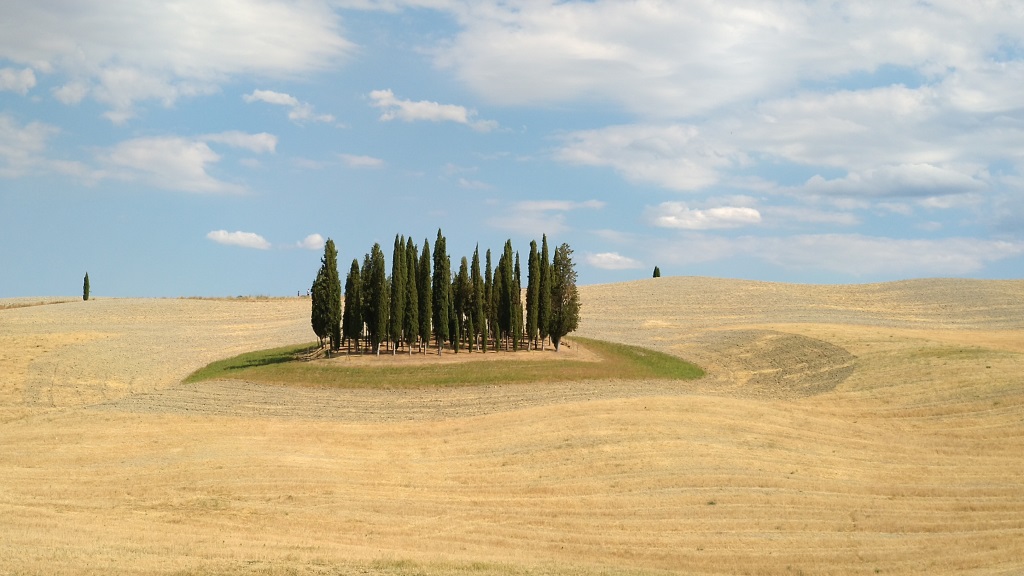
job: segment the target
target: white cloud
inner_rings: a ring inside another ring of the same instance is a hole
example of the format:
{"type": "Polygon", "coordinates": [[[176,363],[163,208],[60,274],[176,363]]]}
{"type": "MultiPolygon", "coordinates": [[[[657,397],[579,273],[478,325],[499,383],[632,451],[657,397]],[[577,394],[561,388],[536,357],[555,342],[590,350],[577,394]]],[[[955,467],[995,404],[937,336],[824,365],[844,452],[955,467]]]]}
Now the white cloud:
{"type": "Polygon", "coordinates": [[[369,96],[372,101],[372,106],[382,109],[380,121],[402,120],[408,122],[422,121],[443,122],[453,122],[466,125],[480,132],[487,132],[497,128],[497,123],[493,121],[474,120],[477,111],[470,110],[462,106],[447,104],[442,104],[431,101],[415,101],[398,99],[390,89],[372,91],[369,96]]]}
{"type": "Polygon", "coordinates": [[[277,142],[277,137],[266,132],[254,134],[237,131],[228,131],[215,134],[208,134],[199,139],[209,142],[213,142],[222,143],[233,147],[245,149],[255,153],[275,153],[277,142]]]}
{"type": "Polygon", "coordinates": [[[214,242],[225,245],[264,250],[270,249],[270,243],[257,233],[239,231],[229,232],[225,230],[216,230],[208,233],[206,237],[214,242]]]}
{"type": "Polygon", "coordinates": [[[666,245],[662,239],[651,250],[658,260],[680,264],[695,264],[739,258],[752,258],[794,272],[830,272],[854,278],[899,278],[970,275],[980,272],[989,264],[1024,254],[1024,243],[973,238],[904,239],[854,234],[822,234],[762,237],[746,236],[735,238],[697,234],[692,234],[666,245]]]}
{"type": "Polygon", "coordinates": [[[488,190],[494,187],[486,182],[464,178],[459,178],[457,182],[459,187],[462,188],[472,190],[488,190]]]}
{"type": "Polygon", "coordinates": [[[289,107],[297,107],[300,103],[296,97],[283,93],[267,90],[260,90],[256,89],[251,93],[243,96],[243,100],[248,103],[256,102],[260,102],[289,107]]]}
{"type": "Polygon", "coordinates": [[[339,154],[340,159],[348,166],[354,168],[379,168],[385,165],[384,160],[375,157],[364,155],[339,154]]]}
{"type": "Polygon", "coordinates": [[[784,225],[795,223],[823,224],[845,226],[854,226],[860,224],[860,219],[854,214],[847,212],[840,212],[826,211],[809,207],[787,206],[765,206],[758,209],[766,222],[771,221],[776,224],[784,225]]]}
{"type": "Polygon", "coordinates": [[[315,233],[309,235],[304,239],[298,243],[298,247],[309,250],[317,251],[323,249],[325,244],[325,239],[319,233],[315,233]]]}
{"type": "Polygon", "coordinates": [[[884,166],[850,174],[841,179],[827,180],[817,176],[810,179],[805,186],[806,190],[812,193],[846,195],[913,196],[959,194],[979,190],[985,187],[985,183],[969,175],[953,170],[937,167],[930,164],[913,164],[909,165],[884,166]]]}
{"type": "Polygon", "coordinates": [[[611,167],[630,180],[639,183],[651,183],[667,188],[686,191],[700,189],[717,183],[720,179],[719,171],[736,164],[736,152],[728,147],[714,145],[702,137],[698,128],[689,125],[672,124],[668,125],[623,125],[594,130],[572,132],[564,138],[565,144],[556,154],[557,159],[571,164],[611,167]]]}
{"type": "Polygon", "coordinates": [[[504,209],[502,215],[488,220],[489,224],[496,228],[536,236],[543,234],[556,234],[566,230],[565,214],[571,211],[583,209],[597,210],[604,208],[605,202],[596,200],[576,201],[552,200],[540,200],[538,201],[523,201],[515,203],[504,209]]]}
{"type": "MultiPolygon", "coordinates": [[[[550,2],[454,3],[450,4],[463,29],[435,52],[438,65],[452,69],[462,81],[491,102],[514,105],[591,100],[614,103],[640,117],[682,118],[735,108],[737,104],[775,98],[800,86],[803,81],[821,82],[857,74],[871,74],[886,66],[910,69],[929,77],[955,70],[968,70],[973,76],[965,85],[1015,83],[1014,71],[985,63],[1004,46],[1019,50],[1024,17],[1014,4],[987,4],[983,11],[972,5],[942,0],[928,3],[905,1],[879,4],[792,3],[781,1],[736,2],[652,0],[643,2],[550,2]]],[[[983,86],[969,96],[986,102],[992,99],[983,86]]]]}
{"type": "Polygon", "coordinates": [[[100,158],[112,167],[120,178],[131,180],[142,180],[151,185],[167,189],[205,193],[239,193],[244,191],[243,187],[218,180],[208,173],[208,167],[220,161],[220,157],[203,141],[172,136],[164,137],[141,138],[122,142],[100,158]]]}
{"type": "Polygon", "coordinates": [[[728,206],[703,209],[691,209],[683,202],[665,202],[648,211],[651,223],[655,226],[659,227],[689,230],[704,230],[734,228],[761,223],[761,214],[756,208],[728,206]]]}
{"type": "Polygon", "coordinates": [[[0,91],[10,91],[18,93],[22,95],[26,95],[30,89],[36,85],[36,78],[32,68],[27,68],[19,71],[12,68],[2,68],[0,71],[0,91]]]}
{"type": "Polygon", "coordinates": [[[592,266],[598,268],[608,270],[622,270],[644,268],[643,262],[621,255],[616,252],[605,252],[607,253],[587,254],[585,257],[585,261],[592,266]]]}
{"type": "Polygon", "coordinates": [[[257,102],[262,102],[274,105],[289,107],[288,118],[294,122],[312,121],[326,123],[333,123],[336,118],[330,114],[317,114],[311,104],[303,102],[288,94],[267,90],[255,90],[251,93],[243,96],[243,100],[248,103],[257,102]]]}
{"type": "Polygon", "coordinates": [[[90,87],[87,83],[80,81],[73,81],[53,89],[52,92],[55,98],[62,103],[68,105],[74,105],[80,103],[89,93],[90,87]]]}
{"type": "Polygon", "coordinates": [[[88,95],[109,106],[108,118],[120,123],[134,116],[136,103],[154,100],[167,106],[182,97],[210,93],[232,79],[245,73],[281,79],[332,67],[353,50],[353,45],[340,34],[340,20],[328,1],[286,2],[282,0],[256,0],[240,5],[235,0],[184,0],[180,2],[110,2],[103,0],[83,0],[61,6],[60,17],[54,17],[54,5],[30,0],[10,0],[4,3],[4,21],[10,23],[0,35],[0,59],[31,66],[36,70],[68,79],[54,94],[61,102],[75,103],[88,95]]]}
{"type": "Polygon", "coordinates": [[[10,116],[0,113],[0,177],[19,177],[31,171],[44,162],[44,153],[47,147],[47,141],[58,132],[57,128],[43,123],[33,122],[26,125],[20,125],[10,116]]]}

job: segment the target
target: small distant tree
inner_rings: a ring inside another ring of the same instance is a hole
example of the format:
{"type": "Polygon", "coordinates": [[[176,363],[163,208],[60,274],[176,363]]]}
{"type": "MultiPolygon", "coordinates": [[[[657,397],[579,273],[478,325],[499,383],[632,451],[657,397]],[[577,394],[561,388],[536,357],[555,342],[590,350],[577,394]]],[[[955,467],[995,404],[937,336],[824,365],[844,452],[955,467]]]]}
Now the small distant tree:
{"type": "Polygon", "coordinates": [[[557,353],[561,338],[577,328],[579,320],[580,301],[576,284],[577,276],[572,259],[573,250],[564,242],[560,247],[556,249],[551,269],[551,303],[550,336],[557,353]]]}
{"type": "Polygon", "coordinates": [[[659,267],[655,265],[653,272],[653,278],[660,278],[661,276],[661,272],[659,267]]]}
{"type": "Polygon", "coordinates": [[[87,271],[84,277],[83,288],[83,300],[88,302],[90,295],[90,281],[87,271]]]}

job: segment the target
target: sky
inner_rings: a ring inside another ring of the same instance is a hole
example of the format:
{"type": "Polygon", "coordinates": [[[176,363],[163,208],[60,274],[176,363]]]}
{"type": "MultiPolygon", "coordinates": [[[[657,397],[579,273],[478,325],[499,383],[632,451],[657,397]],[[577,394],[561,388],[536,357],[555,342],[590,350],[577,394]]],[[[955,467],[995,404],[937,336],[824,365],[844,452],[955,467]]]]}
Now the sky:
{"type": "Polygon", "coordinates": [[[87,271],[94,297],[277,295],[304,293],[315,277],[327,237],[336,242],[342,275],[378,241],[389,259],[395,234],[410,235],[419,246],[443,229],[454,266],[477,246],[499,253],[507,238],[525,259],[532,239],[570,244],[581,285],[649,278],[652,272],[802,283],[864,283],[923,277],[1021,278],[1024,262],[1024,3],[1013,0],[965,2],[958,0],[864,2],[798,1],[292,0],[5,0],[0,8],[0,297],[79,294],[87,271]]]}

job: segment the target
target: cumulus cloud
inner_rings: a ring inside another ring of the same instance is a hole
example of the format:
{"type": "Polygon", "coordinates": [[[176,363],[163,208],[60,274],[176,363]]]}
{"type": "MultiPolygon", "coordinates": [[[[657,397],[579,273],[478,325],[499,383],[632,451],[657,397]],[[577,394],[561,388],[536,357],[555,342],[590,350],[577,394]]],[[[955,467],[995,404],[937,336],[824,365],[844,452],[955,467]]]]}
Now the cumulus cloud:
{"type": "Polygon", "coordinates": [[[110,107],[106,117],[118,123],[134,117],[137,103],[151,100],[167,106],[182,97],[211,93],[233,78],[247,74],[285,78],[334,66],[353,50],[353,45],[340,34],[340,20],[328,1],[292,2],[277,0],[254,0],[241,9],[234,0],[186,0],[174,3],[152,2],[126,4],[101,0],[83,0],[64,6],[60,17],[55,19],[53,5],[28,0],[11,0],[4,3],[4,20],[18,25],[5,26],[0,38],[0,57],[55,76],[57,82],[67,81],[53,93],[61,102],[74,103],[88,96],[110,107]]]}
{"type": "Polygon", "coordinates": [[[36,85],[36,78],[32,68],[26,68],[19,71],[12,68],[2,68],[0,71],[0,91],[10,91],[18,93],[22,95],[26,95],[30,89],[36,85]]]}
{"type": "Polygon", "coordinates": [[[19,124],[16,120],[7,115],[0,113],[0,177],[16,177],[21,176],[33,170],[45,161],[44,156],[48,140],[59,132],[57,128],[46,124],[35,122],[24,125],[19,124]]]}
{"type": "Polygon", "coordinates": [[[487,222],[495,228],[538,236],[542,234],[555,234],[563,231],[567,228],[565,222],[567,212],[583,209],[597,210],[602,209],[606,204],[602,201],[595,200],[577,201],[553,200],[538,200],[517,202],[505,208],[501,216],[491,218],[487,222]]]}
{"type": "Polygon", "coordinates": [[[378,168],[384,166],[385,163],[383,159],[365,155],[339,154],[339,158],[348,166],[354,168],[378,168]]]}
{"type": "Polygon", "coordinates": [[[254,134],[237,131],[228,131],[220,133],[205,135],[199,139],[210,142],[222,143],[233,147],[245,149],[255,153],[275,153],[277,142],[277,137],[266,132],[254,134]]]}
{"type": "Polygon", "coordinates": [[[335,117],[330,114],[319,114],[314,111],[314,107],[310,104],[299,100],[291,95],[284,93],[267,90],[255,90],[251,93],[243,96],[243,100],[248,103],[259,102],[282,106],[289,108],[288,119],[300,123],[304,121],[310,121],[326,123],[331,123],[335,121],[335,117]]]}
{"type": "Polygon", "coordinates": [[[588,254],[585,257],[585,261],[593,267],[608,270],[617,270],[638,269],[644,267],[643,263],[635,259],[623,256],[616,252],[604,252],[606,253],[588,254]]]}
{"type": "Polygon", "coordinates": [[[322,235],[315,233],[309,235],[304,239],[298,243],[298,247],[309,250],[318,251],[323,249],[325,245],[325,240],[322,235]]]}
{"type": "Polygon", "coordinates": [[[649,217],[652,224],[658,227],[692,230],[704,230],[734,228],[761,223],[761,214],[757,209],[746,207],[727,206],[704,209],[691,209],[683,202],[665,202],[649,210],[649,217]]]}
{"type": "Polygon", "coordinates": [[[442,122],[453,122],[466,125],[480,132],[487,132],[497,128],[497,123],[493,121],[475,120],[476,112],[459,105],[443,104],[431,101],[417,101],[398,99],[390,89],[371,91],[370,96],[372,106],[382,109],[380,120],[384,121],[399,120],[407,122],[423,121],[442,122]]]}
{"type": "Polygon", "coordinates": [[[216,230],[209,232],[205,237],[219,244],[263,250],[269,249],[272,245],[257,233],[239,231],[231,232],[224,230],[216,230]]]}
{"type": "Polygon", "coordinates": [[[804,186],[804,190],[813,194],[857,196],[883,196],[894,197],[917,196],[931,196],[957,194],[980,190],[985,187],[984,183],[964,173],[927,164],[911,164],[909,165],[885,166],[852,173],[842,178],[827,180],[819,176],[812,177],[804,186]]]}
{"type": "Polygon", "coordinates": [[[670,124],[666,125],[622,125],[570,133],[564,137],[564,144],[556,153],[556,158],[570,164],[611,167],[630,180],[639,183],[651,183],[667,188],[686,191],[700,189],[717,183],[720,179],[719,171],[734,164],[735,151],[725,146],[716,146],[702,137],[699,129],[692,125],[670,124]]]}
{"type": "Polygon", "coordinates": [[[220,161],[221,157],[204,142],[198,140],[172,136],[135,139],[119,143],[100,159],[117,171],[120,178],[131,180],[142,180],[151,185],[172,190],[206,193],[239,193],[245,190],[240,186],[224,182],[208,174],[208,167],[220,161]]]}
{"type": "Polygon", "coordinates": [[[852,234],[814,234],[787,236],[747,236],[732,238],[695,233],[666,244],[661,242],[651,250],[658,260],[680,264],[692,264],[719,261],[740,257],[754,259],[791,272],[829,272],[855,279],[863,278],[896,279],[915,277],[958,276],[979,273],[989,264],[1024,255],[1024,242],[960,237],[933,239],[908,239],[852,234]]]}

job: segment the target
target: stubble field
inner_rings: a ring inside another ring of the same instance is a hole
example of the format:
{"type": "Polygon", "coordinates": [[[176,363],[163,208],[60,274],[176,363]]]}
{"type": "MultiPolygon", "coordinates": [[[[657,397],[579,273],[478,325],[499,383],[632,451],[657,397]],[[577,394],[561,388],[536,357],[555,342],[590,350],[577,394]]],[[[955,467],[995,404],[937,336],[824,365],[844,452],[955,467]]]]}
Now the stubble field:
{"type": "MultiPolygon", "coordinates": [[[[308,300],[101,300],[0,309],[0,574],[605,574],[1018,574],[1024,563],[1024,281],[927,280],[856,286],[805,286],[697,278],[663,278],[581,288],[584,307],[579,335],[640,345],[682,356],[704,367],[706,378],[682,383],[618,381],[477,386],[442,390],[339,390],[224,381],[181,384],[190,372],[219,357],[310,340],[308,300]]],[[[586,355],[576,346],[563,353],[586,355]]]]}

